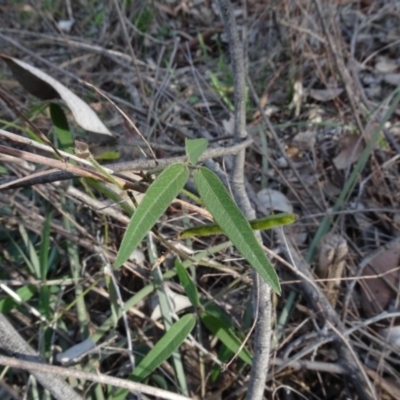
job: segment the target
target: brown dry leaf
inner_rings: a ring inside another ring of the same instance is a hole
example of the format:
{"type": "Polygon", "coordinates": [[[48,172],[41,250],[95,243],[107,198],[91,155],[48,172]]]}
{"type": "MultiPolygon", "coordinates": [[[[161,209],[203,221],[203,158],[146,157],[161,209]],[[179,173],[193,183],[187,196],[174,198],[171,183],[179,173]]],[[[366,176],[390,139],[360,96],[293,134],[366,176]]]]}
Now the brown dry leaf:
{"type": "Polygon", "coordinates": [[[0,53],[0,58],[4,60],[19,83],[31,94],[43,100],[51,100],[61,98],[66,104],[71,111],[76,122],[79,125],[85,130],[111,136],[113,136],[106,126],[104,125],[94,111],[82,100],[70,90],[55,79],[42,71],[22,61],[0,53]]]}
{"type": "Polygon", "coordinates": [[[400,326],[396,325],[397,326],[392,326],[386,329],[382,329],[379,331],[381,335],[384,339],[385,340],[393,346],[395,346],[400,349],[400,326]]]}
{"type": "MultiPolygon", "coordinates": [[[[293,158],[299,155],[301,151],[300,150],[298,147],[291,146],[286,149],[286,152],[289,158],[293,158]]],[[[282,159],[284,160],[284,163],[282,163],[282,168],[287,168],[287,164],[286,160],[282,159]]]]}
{"type": "Polygon", "coordinates": [[[370,279],[364,279],[360,281],[361,287],[361,307],[367,316],[373,316],[380,313],[386,309],[391,300],[396,300],[399,281],[400,244],[395,243],[384,251],[376,255],[363,270],[362,276],[367,276],[380,275],[379,277],[370,279]]]}
{"type": "Polygon", "coordinates": [[[335,234],[327,234],[322,240],[320,245],[318,263],[316,272],[320,278],[328,280],[326,284],[327,297],[330,303],[334,306],[336,305],[339,293],[340,284],[345,264],[345,259],[348,253],[348,247],[347,242],[341,235],[335,234]]]}
{"type": "MultiPolygon", "coordinates": [[[[267,106],[269,99],[268,92],[264,92],[260,99],[260,104],[262,109],[265,109],[266,105],[267,106]]],[[[253,115],[251,119],[253,121],[259,118],[261,115],[259,110],[257,110],[253,115]]]]}
{"type": "Polygon", "coordinates": [[[338,97],[343,91],[343,89],[335,88],[330,88],[328,89],[313,89],[309,90],[309,96],[318,101],[325,102],[330,101],[338,97]]]}
{"type": "Polygon", "coordinates": [[[375,65],[375,70],[380,73],[388,73],[392,72],[398,68],[398,65],[395,60],[390,59],[386,57],[379,57],[377,62],[375,65]]]}
{"type": "Polygon", "coordinates": [[[398,73],[388,73],[383,75],[383,80],[387,83],[394,86],[398,86],[400,83],[400,74],[398,73]]]}
{"type": "Polygon", "coordinates": [[[227,135],[233,135],[234,133],[234,123],[235,125],[234,115],[232,114],[230,114],[230,116],[228,120],[222,120],[222,124],[225,131],[227,135]]]}
{"type": "Polygon", "coordinates": [[[316,130],[306,130],[308,131],[300,132],[294,136],[293,140],[293,144],[297,146],[299,148],[305,150],[311,149],[315,146],[316,138],[316,130]]]}
{"type": "Polygon", "coordinates": [[[282,193],[278,191],[271,189],[263,189],[258,192],[257,196],[260,201],[265,208],[269,210],[276,211],[286,212],[291,213],[293,212],[293,206],[288,198],[282,193]]]}
{"type": "Polygon", "coordinates": [[[292,101],[289,106],[289,109],[295,109],[295,115],[297,118],[300,114],[301,107],[304,89],[301,81],[297,81],[294,83],[293,90],[293,96],[292,101]]]}
{"type": "Polygon", "coordinates": [[[348,168],[355,162],[356,162],[364,149],[364,142],[361,137],[353,135],[344,139],[343,149],[333,160],[335,167],[339,170],[343,170],[348,168]]]}
{"type": "MultiPolygon", "coordinates": [[[[165,291],[168,297],[170,304],[173,309],[173,311],[177,313],[189,307],[192,305],[188,297],[184,295],[175,292],[166,286],[165,291]]],[[[150,318],[153,320],[157,320],[161,318],[162,314],[161,309],[159,302],[158,296],[153,296],[152,303],[153,311],[150,318]]]]}
{"type": "Polygon", "coordinates": [[[57,25],[58,29],[59,29],[64,32],[68,33],[71,31],[73,24],[74,26],[75,20],[73,19],[69,19],[71,20],[62,20],[58,21],[57,25]]]}

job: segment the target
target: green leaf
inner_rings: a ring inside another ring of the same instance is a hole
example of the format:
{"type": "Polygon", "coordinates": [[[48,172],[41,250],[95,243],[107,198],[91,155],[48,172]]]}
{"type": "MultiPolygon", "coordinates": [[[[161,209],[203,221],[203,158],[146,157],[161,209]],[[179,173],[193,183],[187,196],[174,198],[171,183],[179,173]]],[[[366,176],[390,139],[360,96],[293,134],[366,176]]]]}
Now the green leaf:
{"type": "Polygon", "coordinates": [[[42,241],[40,247],[39,253],[40,271],[40,279],[45,280],[47,276],[49,266],[48,257],[50,249],[50,233],[51,235],[50,227],[53,215],[52,212],[47,215],[43,229],[41,237],[42,237],[42,241]]]}
{"type": "MultiPolygon", "coordinates": [[[[219,360],[223,363],[225,363],[229,361],[232,356],[232,351],[227,348],[223,343],[218,350],[217,356],[219,360]]],[[[215,364],[212,369],[209,375],[210,377],[210,382],[215,383],[220,375],[221,375],[222,369],[220,365],[215,364]]]]}
{"type": "Polygon", "coordinates": [[[84,184],[87,183],[108,198],[112,200],[116,203],[118,203],[123,210],[128,216],[132,216],[134,212],[134,210],[133,206],[129,203],[123,200],[121,196],[104,184],[99,181],[90,178],[86,178],[83,182],[84,184]]]}
{"type": "Polygon", "coordinates": [[[111,151],[105,151],[105,152],[95,156],[95,159],[99,161],[107,161],[119,159],[121,155],[120,154],[118,151],[113,151],[109,150],[111,151]]]}
{"type": "Polygon", "coordinates": [[[145,236],[155,224],[159,218],[182,189],[187,181],[189,174],[188,168],[183,163],[178,163],[169,166],[162,172],[150,186],[130,221],[121,243],[114,266],[115,269],[119,268],[127,260],[138,245],[145,236]]]}
{"type": "MultiPolygon", "coordinates": [[[[272,215],[259,219],[249,221],[250,225],[253,230],[264,230],[276,228],[276,227],[285,225],[290,224],[296,221],[298,217],[296,214],[280,213],[282,214],[278,214],[272,215]]],[[[183,231],[179,234],[179,239],[183,239],[192,237],[197,236],[205,236],[219,234],[223,233],[223,232],[220,226],[216,224],[207,224],[205,225],[199,226],[187,229],[183,231]]]]}
{"type": "Polygon", "coordinates": [[[193,165],[197,164],[199,158],[207,148],[209,143],[208,140],[200,138],[201,139],[191,139],[193,140],[187,139],[185,141],[185,147],[187,156],[191,164],[193,165]]]}
{"type": "MultiPolygon", "coordinates": [[[[128,378],[137,382],[141,381],[147,377],[166,360],[170,357],[175,350],[179,347],[191,332],[196,322],[195,315],[189,314],[184,316],[178,321],[171,326],[171,327],[142,360],[131,375],[128,378]]],[[[119,389],[112,398],[115,400],[124,400],[129,391],[123,389],[119,389]]]]}
{"type": "Polygon", "coordinates": [[[218,177],[211,171],[204,167],[200,167],[194,174],[194,180],[202,200],[212,215],[215,221],[239,251],[276,293],[280,294],[281,290],[278,277],[274,269],[266,256],[251,227],[249,222],[242,213],[218,177]]]}
{"type": "Polygon", "coordinates": [[[24,225],[19,225],[19,230],[25,246],[26,248],[26,252],[19,246],[20,245],[13,240],[13,243],[28,267],[29,267],[31,271],[35,276],[36,278],[40,279],[40,263],[39,258],[37,254],[35,246],[30,237],[24,225]]]}
{"type": "MultiPolygon", "coordinates": [[[[228,242],[209,247],[207,250],[201,251],[193,255],[190,259],[183,262],[182,265],[186,268],[190,266],[194,262],[201,264],[201,260],[206,259],[212,255],[224,251],[228,246],[228,242]]],[[[153,282],[144,287],[132,297],[124,302],[124,310],[128,311],[147,298],[146,297],[153,293],[155,289],[153,282]]],[[[112,328],[114,322],[112,317],[109,317],[101,326],[97,328],[95,332],[89,337],[96,343],[112,328]]],[[[164,281],[172,279],[176,276],[176,269],[170,269],[161,277],[164,281]]],[[[120,309],[118,313],[118,318],[121,318],[122,314],[120,309]]]]}
{"type": "MultiPolygon", "coordinates": [[[[51,227],[51,223],[53,216],[52,212],[47,215],[45,223],[43,228],[42,235],[42,241],[40,245],[39,253],[40,273],[40,278],[44,283],[47,279],[49,264],[49,252],[51,247],[50,242],[51,227]]],[[[39,298],[39,304],[38,308],[41,314],[48,318],[49,318],[50,314],[50,289],[48,285],[44,285],[40,287],[39,298]]]]}
{"type": "Polygon", "coordinates": [[[60,143],[60,147],[67,152],[72,153],[72,148],[74,147],[73,140],[67,119],[65,114],[62,108],[58,104],[54,103],[50,103],[50,107],[49,105],[51,119],[54,125],[54,129],[58,139],[60,143]]]}
{"type": "Polygon", "coordinates": [[[188,314],[172,325],[170,329],[165,334],[156,344],[145,357],[136,368],[133,374],[135,381],[143,380],[145,378],[171,356],[172,353],[180,346],[190,333],[195,325],[196,319],[193,314],[188,314]]]}
{"type": "MultiPolygon", "coordinates": [[[[201,313],[201,320],[206,327],[230,350],[234,353],[238,351],[241,345],[242,341],[238,338],[234,332],[233,328],[223,321],[223,319],[219,317],[208,312],[201,313]]],[[[252,364],[252,357],[248,349],[244,347],[237,355],[245,362],[250,365],[252,364]]]]}
{"type": "MultiPolygon", "coordinates": [[[[12,296],[7,296],[0,300],[0,313],[5,314],[7,314],[21,302],[17,300],[12,296]]],[[[20,297],[21,300],[26,302],[32,298],[37,290],[37,287],[29,285],[28,286],[24,286],[16,290],[16,294],[20,297]]]]}
{"type": "Polygon", "coordinates": [[[110,275],[105,273],[105,281],[109,298],[111,313],[111,317],[113,318],[114,322],[114,328],[117,326],[120,307],[118,300],[118,295],[111,276],[110,275]]]}
{"type": "Polygon", "coordinates": [[[229,89],[222,85],[216,75],[211,72],[209,73],[211,80],[211,85],[218,93],[222,99],[226,104],[228,106],[229,110],[233,112],[234,108],[234,106],[228,96],[227,93],[229,89]]]}
{"type": "Polygon", "coordinates": [[[175,262],[175,267],[179,278],[184,288],[185,292],[193,306],[197,308],[201,305],[200,304],[198,292],[196,287],[183,265],[177,260],[175,262]]]}

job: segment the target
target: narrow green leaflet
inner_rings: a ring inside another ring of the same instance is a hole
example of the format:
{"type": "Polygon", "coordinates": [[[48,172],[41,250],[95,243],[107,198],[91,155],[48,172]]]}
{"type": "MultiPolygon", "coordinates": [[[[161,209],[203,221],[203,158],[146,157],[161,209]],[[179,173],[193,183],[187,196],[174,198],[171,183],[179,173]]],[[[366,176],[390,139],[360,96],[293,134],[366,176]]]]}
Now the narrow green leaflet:
{"type": "MultiPolygon", "coordinates": [[[[40,247],[39,253],[40,273],[40,278],[42,282],[46,282],[48,272],[49,264],[49,253],[51,248],[50,241],[51,230],[50,229],[51,223],[53,216],[52,212],[47,215],[45,223],[42,232],[42,241],[40,247]]],[[[49,318],[50,314],[50,289],[48,285],[43,285],[40,287],[39,298],[39,304],[38,308],[41,314],[48,318],[49,318]]]]}
{"type": "MultiPolygon", "coordinates": [[[[253,230],[264,230],[276,228],[276,227],[285,225],[290,224],[296,221],[298,217],[296,214],[282,213],[279,214],[271,215],[264,218],[249,221],[250,225],[253,230]]],[[[197,236],[205,236],[219,234],[223,233],[223,231],[219,225],[215,224],[207,224],[205,225],[199,226],[187,229],[183,231],[179,234],[179,239],[183,239],[192,237],[197,236]]]]}
{"type": "Polygon", "coordinates": [[[207,148],[209,143],[206,139],[201,138],[199,139],[186,139],[185,142],[185,147],[187,156],[191,164],[194,165],[197,163],[199,158],[207,148]]]}
{"type": "Polygon", "coordinates": [[[278,277],[274,269],[265,254],[260,244],[256,238],[249,222],[242,213],[218,177],[211,171],[204,167],[200,167],[194,174],[194,180],[202,200],[212,215],[215,221],[239,251],[256,270],[266,282],[276,293],[280,294],[281,290],[278,277]]]}
{"type": "MultiPolygon", "coordinates": [[[[138,382],[143,380],[148,376],[166,360],[170,357],[175,350],[180,346],[190,333],[195,325],[196,319],[192,313],[184,316],[178,321],[171,326],[171,327],[142,360],[129,377],[131,379],[138,382]]],[[[114,400],[124,400],[129,391],[123,389],[119,389],[113,397],[114,400]]]]}
{"type": "MultiPolygon", "coordinates": [[[[241,340],[237,337],[232,328],[228,325],[220,318],[208,312],[201,313],[201,320],[206,327],[230,350],[234,353],[238,351],[241,345],[241,340]]],[[[241,359],[249,365],[253,364],[252,363],[252,357],[250,353],[247,348],[243,348],[238,354],[241,359]]]]}
{"type": "Polygon", "coordinates": [[[49,265],[48,258],[51,247],[50,242],[50,238],[51,232],[50,227],[52,220],[53,214],[52,212],[47,215],[43,229],[41,237],[42,237],[42,241],[40,247],[39,253],[40,271],[40,277],[44,282],[47,276],[49,265]]]}
{"type": "Polygon", "coordinates": [[[118,322],[119,316],[119,312],[121,307],[118,300],[118,295],[111,276],[107,273],[105,273],[104,276],[108,294],[109,294],[109,299],[111,314],[112,319],[113,317],[114,323],[113,327],[115,328],[118,322]]]}
{"type": "Polygon", "coordinates": [[[180,262],[176,260],[175,263],[175,268],[177,272],[179,279],[181,282],[184,288],[185,292],[193,306],[195,307],[199,307],[200,306],[200,302],[198,293],[197,289],[195,285],[191,279],[188,273],[184,267],[180,262]]]}
{"type": "Polygon", "coordinates": [[[126,262],[132,253],[141,241],[150,230],[184,186],[189,176],[189,170],[183,163],[177,163],[165,168],[163,171],[150,186],[130,221],[121,243],[114,266],[115,269],[121,267],[124,262],[126,262]]]}
{"type": "Polygon", "coordinates": [[[145,378],[171,356],[174,351],[180,346],[190,333],[194,327],[196,322],[196,317],[192,314],[188,314],[183,316],[180,320],[173,324],[169,330],[165,334],[156,344],[139,364],[133,373],[134,380],[139,381],[143,380],[145,378]]]}

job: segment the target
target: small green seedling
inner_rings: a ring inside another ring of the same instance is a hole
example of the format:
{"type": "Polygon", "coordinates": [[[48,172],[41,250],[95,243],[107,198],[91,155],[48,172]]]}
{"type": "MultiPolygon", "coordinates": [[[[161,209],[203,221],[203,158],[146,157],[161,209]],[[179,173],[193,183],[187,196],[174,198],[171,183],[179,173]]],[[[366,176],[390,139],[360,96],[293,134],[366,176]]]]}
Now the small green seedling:
{"type": "Polygon", "coordinates": [[[189,169],[194,169],[193,178],[202,202],[213,217],[216,223],[215,225],[195,228],[184,232],[183,237],[221,233],[225,234],[245,258],[257,271],[276,293],[280,294],[281,290],[278,277],[256,237],[253,230],[258,229],[268,229],[294,222],[297,217],[293,214],[280,214],[249,222],[243,214],[217,175],[207,168],[202,166],[196,166],[199,159],[207,147],[208,143],[205,139],[186,140],[186,152],[189,163],[176,163],[165,168],[149,187],[145,195],[131,219],[123,238],[113,268],[119,268],[129,257],[145,236],[154,226],[158,220],[175,198],[183,189],[189,178],[189,169]]]}

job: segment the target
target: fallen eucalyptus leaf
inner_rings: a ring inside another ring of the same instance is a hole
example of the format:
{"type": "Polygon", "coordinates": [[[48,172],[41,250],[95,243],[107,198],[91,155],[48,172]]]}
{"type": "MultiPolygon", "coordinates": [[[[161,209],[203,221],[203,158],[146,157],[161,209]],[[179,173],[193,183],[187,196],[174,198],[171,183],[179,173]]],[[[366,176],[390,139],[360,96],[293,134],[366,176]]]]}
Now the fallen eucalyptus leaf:
{"type": "Polygon", "coordinates": [[[4,60],[19,83],[31,94],[43,100],[51,100],[61,98],[66,104],[72,113],[77,124],[87,131],[113,136],[112,134],[101,121],[94,111],[82,100],[70,90],[59,82],[39,69],[19,60],[0,53],[0,58],[4,60]]]}
{"type": "Polygon", "coordinates": [[[285,212],[286,213],[293,213],[293,206],[287,197],[282,193],[278,191],[271,189],[263,189],[258,192],[257,196],[260,201],[264,207],[268,210],[285,212]]]}
{"type": "Polygon", "coordinates": [[[311,89],[309,92],[309,96],[318,101],[325,102],[330,101],[334,99],[340,95],[343,91],[343,89],[334,88],[331,88],[327,89],[311,89]]]}

